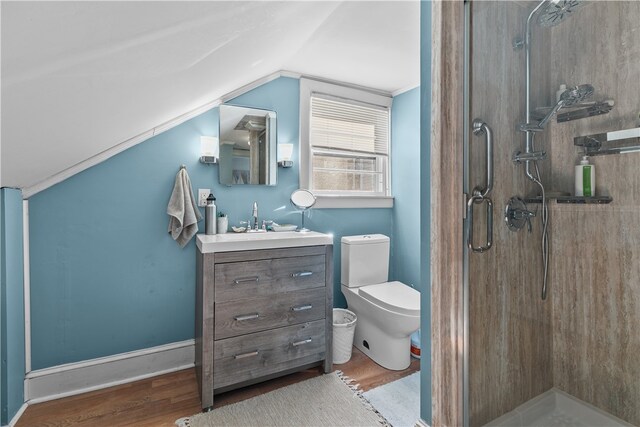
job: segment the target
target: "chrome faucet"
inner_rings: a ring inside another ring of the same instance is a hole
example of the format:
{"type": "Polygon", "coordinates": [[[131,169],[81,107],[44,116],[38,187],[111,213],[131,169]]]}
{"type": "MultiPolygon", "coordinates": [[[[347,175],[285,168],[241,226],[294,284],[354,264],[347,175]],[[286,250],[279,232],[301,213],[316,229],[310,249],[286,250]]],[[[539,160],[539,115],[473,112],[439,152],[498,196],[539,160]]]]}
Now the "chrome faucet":
{"type": "Polygon", "coordinates": [[[253,224],[253,226],[249,226],[255,230],[257,230],[259,229],[258,220],[258,208],[257,201],[254,201],[252,212],[253,224]]]}

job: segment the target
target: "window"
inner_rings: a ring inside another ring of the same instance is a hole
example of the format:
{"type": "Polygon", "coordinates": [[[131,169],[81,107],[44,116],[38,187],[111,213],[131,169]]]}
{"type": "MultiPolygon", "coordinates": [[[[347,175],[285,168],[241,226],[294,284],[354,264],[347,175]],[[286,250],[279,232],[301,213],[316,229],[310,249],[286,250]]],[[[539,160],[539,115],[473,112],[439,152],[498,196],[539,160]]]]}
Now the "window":
{"type": "Polygon", "coordinates": [[[310,189],[318,198],[318,207],[392,207],[392,200],[390,194],[389,171],[390,97],[360,90],[307,79],[301,79],[301,187],[310,189]]]}

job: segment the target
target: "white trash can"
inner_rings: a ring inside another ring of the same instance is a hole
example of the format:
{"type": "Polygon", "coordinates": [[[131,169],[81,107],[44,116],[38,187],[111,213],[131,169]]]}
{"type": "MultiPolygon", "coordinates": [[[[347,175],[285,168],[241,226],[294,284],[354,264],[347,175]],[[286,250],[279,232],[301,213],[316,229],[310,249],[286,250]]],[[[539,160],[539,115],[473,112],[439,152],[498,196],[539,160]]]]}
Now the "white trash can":
{"type": "Polygon", "coordinates": [[[353,342],[357,318],[354,312],[344,309],[333,308],[333,364],[342,364],[347,362],[351,359],[353,342]]]}

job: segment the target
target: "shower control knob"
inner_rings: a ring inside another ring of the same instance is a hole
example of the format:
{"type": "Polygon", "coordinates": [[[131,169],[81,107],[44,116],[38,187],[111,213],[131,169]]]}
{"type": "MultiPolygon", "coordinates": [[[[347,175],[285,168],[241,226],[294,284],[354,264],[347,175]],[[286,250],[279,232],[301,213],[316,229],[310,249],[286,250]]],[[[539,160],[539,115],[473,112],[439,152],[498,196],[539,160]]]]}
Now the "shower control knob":
{"type": "Polygon", "coordinates": [[[516,196],[510,199],[505,208],[505,221],[510,231],[517,231],[521,229],[526,225],[529,232],[532,232],[531,218],[536,216],[536,212],[528,210],[524,200],[516,196]]]}

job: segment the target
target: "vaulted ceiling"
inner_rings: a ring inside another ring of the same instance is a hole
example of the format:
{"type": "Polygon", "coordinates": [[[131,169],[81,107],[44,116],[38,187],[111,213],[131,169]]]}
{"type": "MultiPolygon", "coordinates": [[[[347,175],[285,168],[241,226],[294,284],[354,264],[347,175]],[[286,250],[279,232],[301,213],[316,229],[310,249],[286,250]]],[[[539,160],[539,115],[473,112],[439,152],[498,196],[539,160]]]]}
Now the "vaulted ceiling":
{"type": "Polygon", "coordinates": [[[415,1],[358,1],[330,2],[326,1],[100,2],[1,2],[1,158],[0,181],[2,186],[29,187],[163,123],[215,100],[232,91],[270,74],[282,70],[355,84],[389,92],[410,88],[419,84],[419,3],[415,1]]]}

